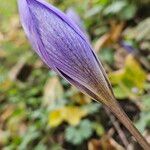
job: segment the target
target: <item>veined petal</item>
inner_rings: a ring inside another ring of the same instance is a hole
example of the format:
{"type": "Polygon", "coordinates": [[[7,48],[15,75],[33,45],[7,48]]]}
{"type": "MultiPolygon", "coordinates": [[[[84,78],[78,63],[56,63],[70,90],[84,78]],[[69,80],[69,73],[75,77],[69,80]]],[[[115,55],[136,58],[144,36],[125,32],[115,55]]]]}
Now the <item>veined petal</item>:
{"type": "Polygon", "coordinates": [[[21,21],[23,25],[25,31],[34,49],[39,55],[44,62],[50,67],[73,84],[78,87],[89,95],[94,98],[100,98],[107,101],[108,97],[113,95],[110,88],[111,88],[106,76],[106,74],[101,64],[92,50],[90,45],[86,37],[75,24],[75,23],[70,20],[66,15],[51,5],[47,3],[42,0],[19,0],[19,9],[21,16],[21,21]]]}

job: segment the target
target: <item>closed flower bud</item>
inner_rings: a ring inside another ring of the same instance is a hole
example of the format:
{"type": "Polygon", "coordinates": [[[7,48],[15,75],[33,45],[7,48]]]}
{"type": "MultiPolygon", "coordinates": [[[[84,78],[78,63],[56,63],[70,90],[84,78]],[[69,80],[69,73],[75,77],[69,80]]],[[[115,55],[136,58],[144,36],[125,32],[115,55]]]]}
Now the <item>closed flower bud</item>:
{"type": "Polygon", "coordinates": [[[90,96],[95,99],[101,99],[102,103],[107,103],[108,99],[113,96],[110,85],[107,79],[106,74],[101,64],[94,53],[89,42],[86,37],[74,22],[71,20],[63,13],[51,5],[44,2],[40,0],[19,0],[19,8],[21,19],[22,24],[27,36],[31,43],[34,49],[44,62],[51,68],[64,78],[77,87],[82,91],[90,96]]]}

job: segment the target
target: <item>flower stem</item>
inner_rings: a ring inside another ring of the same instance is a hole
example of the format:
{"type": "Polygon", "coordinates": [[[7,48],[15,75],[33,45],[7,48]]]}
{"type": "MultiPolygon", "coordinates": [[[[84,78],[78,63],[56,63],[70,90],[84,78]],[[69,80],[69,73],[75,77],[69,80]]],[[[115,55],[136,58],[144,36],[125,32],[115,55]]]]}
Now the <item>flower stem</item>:
{"type": "Polygon", "coordinates": [[[113,125],[117,132],[122,142],[126,149],[127,149],[127,148],[129,144],[129,143],[124,133],[121,129],[119,125],[118,120],[117,122],[115,117],[106,106],[104,108],[113,125]]]}
{"type": "Polygon", "coordinates": [[[141,148],[142,146],[144,150],[150,150],[150,146],[149,144],[138,130],[133,124],[132,122],[121,107],[120,106],[116,100],[114,98],[109,105],[108,103],[107,106],[112,112],[119,120],[128,130],[135,138],[137,141],[141,146],[141,148]]]}

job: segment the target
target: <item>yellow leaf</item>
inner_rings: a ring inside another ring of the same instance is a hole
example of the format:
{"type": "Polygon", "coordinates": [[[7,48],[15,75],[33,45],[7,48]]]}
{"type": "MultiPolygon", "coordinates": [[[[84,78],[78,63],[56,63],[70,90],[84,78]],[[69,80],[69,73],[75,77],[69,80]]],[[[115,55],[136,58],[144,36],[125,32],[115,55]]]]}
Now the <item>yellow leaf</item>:
{"type": "Polygon", "coordinates": [[[52,127],[56,127],[60,125],[63,121],[65,121],[71,125],[75,126],[75,125],[79,124],[79,123],[82,118],[83,117],[87,115],[87,111],[76,106],[68,106],[54,110],[51,113],[50,111],[49,120],[49,125],[52,127]]]}
{"type": "Polygon", "coordinates": [[[66,122],[67,122],[71,125],[75,126],[75,125],[79,124],[79,123],[82,118],[82,117],[86,116],[87,113],[86,110],[80,108],[75,106],[69,106],[65,108],[66,113],[65,118],[66,122]]]}
{"type": "Polygon", "coordinates": [[[121,81],[124,74],[125,70],[123,69],[120,70],[112,72],[109,74],[109,78],[112,84],[118,84],[120,81],[120,79],[121,81]]]}
{"type": "Polygon", "coordinates": [[[144,84],[143,84],[146,79],[146,74],[142,68],[141,68],[139,64],[134,58],[132,55],[128,55],[128,57],[126,59],[125,63],[126,69],[125,67],[126,71],[126,77],[128,76],[129,78],[133,78],[134,76],[134,80],[133,81],[136,86],[140,89],[143,88],[144,84]]]}
{"type": "Polygon", "coordinates": [[[133,99],[136,99],[136,96],[141,95],[144,90],[144,84],[146,80],[146,74],[145,72],[140,65],[135,59],[132,55],[128,55],[126,58],[124,68],[121,69],[117,71],[115,71],[109,74],[109,77],[112,84],[115,85],[114,90],[114,92],[117,98],[121,98],[129,97],[133,99]],[[121,95],[120,94],[121,91],[123,91],[121,95]]]}
{"type": "Polygon", "coordinates": [[[49,116],[49,123],[48,124],[52,127],[56,127],[60,125],[64,120],[64,118],[62,114],[62,109],[59,109],[52,111],[49,116]]]}

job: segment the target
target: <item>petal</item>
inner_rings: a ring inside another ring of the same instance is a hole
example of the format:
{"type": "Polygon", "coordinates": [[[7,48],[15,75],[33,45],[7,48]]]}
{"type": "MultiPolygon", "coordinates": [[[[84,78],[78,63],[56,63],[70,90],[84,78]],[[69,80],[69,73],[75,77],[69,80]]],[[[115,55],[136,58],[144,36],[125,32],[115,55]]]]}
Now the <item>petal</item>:
{"type": "Polygon", "coordinates": [[[90,45],[85,36],[75,24],[63,13],[51,5],[41,0],[21,0],[20,5],[20,10],[22,23],[27,35],[36,51],[45,63],[65,78],[67,78],[70,82],[84,91],[95,98],[99,97],[102,99],[106,99],[110,96],[113,96],[110,90],[110,86],[103,68],[92,50],[90,45]]]}

